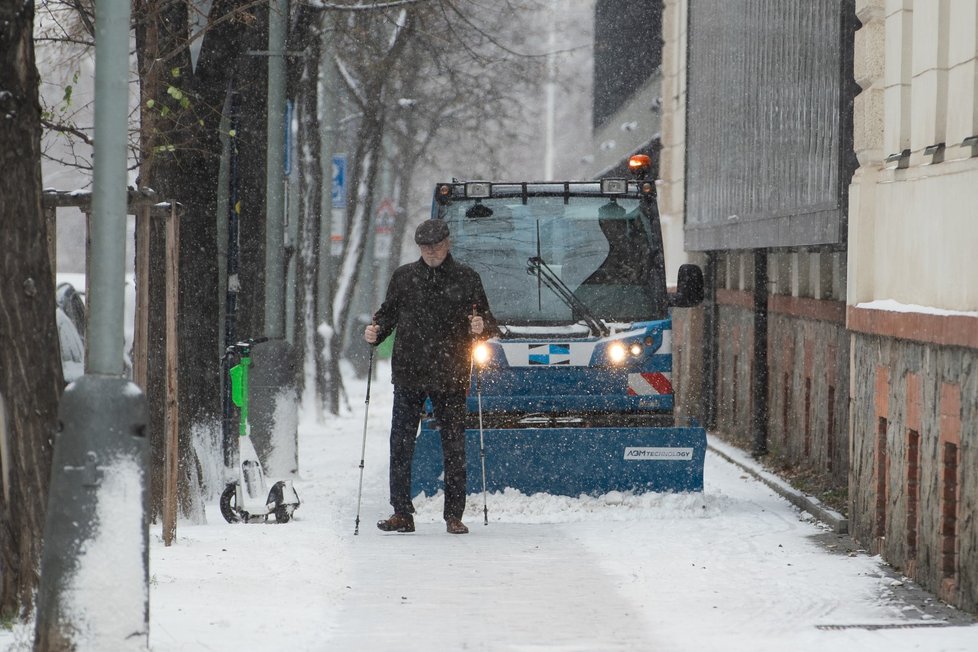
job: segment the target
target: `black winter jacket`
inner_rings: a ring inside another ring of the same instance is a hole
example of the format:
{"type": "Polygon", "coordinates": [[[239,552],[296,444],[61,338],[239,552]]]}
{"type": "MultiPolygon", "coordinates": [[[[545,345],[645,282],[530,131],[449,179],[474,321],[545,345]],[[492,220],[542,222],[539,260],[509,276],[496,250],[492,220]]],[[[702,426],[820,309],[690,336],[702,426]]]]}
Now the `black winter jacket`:
{"type": "Polygon", "coordinates": [[[393,273],[383,304],[374,317],[380,331],[378,341],[382,341],[396,328],[392,359],[392,380],[395,385],[429,391],[466,391],[469,383],[471,349],[473,338],[469,331],[469,319],[473,306],[486,323],[481,338],[495,333],[496,327],[481,280],[477,272],[457,261],[450,254],[438,267],[430,268],[422,259],[399,267],[393,273]]]}

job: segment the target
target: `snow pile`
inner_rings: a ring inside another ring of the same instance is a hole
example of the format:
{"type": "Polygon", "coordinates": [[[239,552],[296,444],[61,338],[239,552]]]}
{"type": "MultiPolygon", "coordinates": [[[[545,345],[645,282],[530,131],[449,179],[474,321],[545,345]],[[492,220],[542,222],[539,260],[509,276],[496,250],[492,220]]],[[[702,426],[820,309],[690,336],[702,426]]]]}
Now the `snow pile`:
{"type": "MultiPolygon", "coordinates": [[[[467,516],[471,519],[474,514],[481,519],[483,506],[488,508],[490,520],[511,523],[572,523],[589,521],[595,518],[610,521],[642,520],[655,518],[686,519],[714,518],[721,513],[730,500],[722,496],[706,496],[702,494],[662,494],[650,493],[638,494],[614,491],[600,496],[558,496],[540,493],[528,496],[515,489],[507,489],[503,492],[489,493],[484,502],[482,494],[472,494],[467,501],[467,516]]],[[[442,494],[431,497],[423,495],[415,499],[416,519],[422,521],[441,520],[442,494]]]]}
{"type": "Polygon", "coordinates": [[[978,317],[978,311],[960,311],[920,305],[914,304],[906,304],[890,299],[883,299],[860,303],[855,306],[857,308],[871,310],[876,310],[896,312],[930,314],[940,316],[955,316],[978,317]]]}
{"type": "Polygon", "coordinates": [[[123,456],[109,462],[103,468],[96,496],[95,520],[93,524],[94,535],[84,543],[79,556],[77,572],[69,580],[61,601],[69,622],[79,630],[74,639],[79,650],[145,650],[148,639],[147,624],[148,594],[133,594],[133,587],[146,586],[147,561],[143,555],[143,538],[131,536],[142,528],[142,496],[143,470],[137,459],[123,456]]]}
{"type": "Polygon", "coordinates": [[[272,421],[275,432],[271,434],[266,473],[271,476],[290,477],[297,464],[297,454],[294,442],[298,428],[297,394],[295,388],[285,388],[275,394],[274,401],[274,407],[272,421]]]}

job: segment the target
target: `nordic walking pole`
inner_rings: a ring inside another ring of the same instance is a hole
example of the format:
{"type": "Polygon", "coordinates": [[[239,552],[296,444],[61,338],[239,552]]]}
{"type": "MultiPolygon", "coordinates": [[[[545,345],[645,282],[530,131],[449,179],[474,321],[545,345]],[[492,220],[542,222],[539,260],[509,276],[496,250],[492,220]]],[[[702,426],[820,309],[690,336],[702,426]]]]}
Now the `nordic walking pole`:
{"type": "Polygon", "coordinates": [[[481,369],[477,369],[477,374],[476,381],[479,418],[480,454],[482,473],[482,479],[484,503],[484,525],[488,525],[487,493],[486,484],[486,468],[483,429],[481,394],[481,369]]]}
{"type": "Polygon", "coordinates": [[[363,432],[361,456],[359,467],[360,471],[359,478],[356,518],[354,536],[358,535],[359,524],[360,520],[360,512],[362,492],[362,487],[367,431],[367,421],[369,408],[370,392],[373,367],[374,346],[370,344],[370,349],[368,365],[368,372],[365,403],[364,425],[363,432]]]}
{"type": "MultiPolygon", "coordinates": [[[[480,455],[482,475],[482,481],[484,504],[484,525],[488,525],[487,493],[486,484],[486,472],[484,442],[481,394],[481,368],[474,364],[474,356],[473,359],[473,366],[476,366],[476,381],[480,446],[480,455]]],[[[477,316],[476,306],[473,303],[472,314],[473,317],[477,316]]]]}

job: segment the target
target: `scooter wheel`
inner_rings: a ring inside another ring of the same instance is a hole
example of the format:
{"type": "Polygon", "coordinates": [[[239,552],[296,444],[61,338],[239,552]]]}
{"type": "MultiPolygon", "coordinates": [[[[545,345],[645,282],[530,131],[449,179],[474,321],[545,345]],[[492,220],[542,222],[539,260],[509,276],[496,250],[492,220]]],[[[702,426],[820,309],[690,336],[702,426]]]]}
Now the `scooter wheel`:
{"type": "Polygon", "coordinates": [[[220,498],[220,510],[222,515],[228,523],[236,523],[242,521],[236,510],[236,496],[237,482],[232,482],[227,484],[220,498]]]}

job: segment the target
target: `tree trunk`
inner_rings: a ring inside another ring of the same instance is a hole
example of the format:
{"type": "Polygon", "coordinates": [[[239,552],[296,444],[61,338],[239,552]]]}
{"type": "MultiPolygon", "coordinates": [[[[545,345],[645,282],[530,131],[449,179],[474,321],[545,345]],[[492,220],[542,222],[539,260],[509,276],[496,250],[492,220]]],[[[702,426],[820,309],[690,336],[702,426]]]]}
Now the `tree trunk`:
{"type": "Polygon", "coordinates": [[[242,52],[241,27],[231,22],[217,22],[240,3],[232,0],[214,3],[210,16],[212,27],[205,33],[196,67],[189,86],[193,119],[186,122],[188,147],[180,151],[167,170],[173,195],[184,203],[180,231],[180,304],[178,328],[181,334],[179,346],[180,464],[181,489],[180,504],[184,514],[201,519],[198,463],[193,444],[194,439],[217,440],[221,422],[221,322],[216,318],[222,298],[219,294],[217,220],[227,218],[217,214],[218,182],[222,150],[219,129],[229,87],[228,72],[242,52]]]}
{"type": "MultiPolygon", "coordinates": [[[[344,246],[332,295],[332,322],[326,345],[331,357],[326,363],[329,370],[330,394],[338,399],[342,389],[341,381],[338,371],[339,356],[345,336],[369,231],[372,227],[373,202],[379,162],[383,153],[383,139],[387,114],[388,96],[397,61],[413,34],[413,8],[399,14],[397,23],[393,25],[387,22],[375,23],[368,17],[361,16],[346,25],[357,37],[370,40],[371,45],[382,45],[383,52],[375,59],[371,58],[361,70],[363,78],[354,84],[350,84],[350,66],[345,65],[348,89],[356,99],[361,115],[354,146],[350,184],[353,191],[348,201],[348,216],[344,246]]],[[[352,333],[351,338],[360,338],[360,333],[352,333]]]]}
{"type": "MultiPolygon", "coordinates": [[[[140,169],[138,181],[141,186],[155,189],[163,201],[181,201],[170,192],[167,182],[168,149],[175,148],[180,141],[178,115],[179,105],[168,91],[169,87],[184,88],[186,79],[183,74],[189,67],[189,56],[174,55],[164,60],[165,53],[180,53],[185,43],[188,18],[186,5],[155,0],[139,0],[134,8],[136,47],[140,84],[140,169]]],[[[165,381],[165,320],[166,314],[165,291],[165,221],[154,217],[150,222],[148,242],[136,241],[137,248],[147,248],[149,253],[147,350],[146,393],[148,405],[148,431],[150,447],[150,517],[156,523],[162,514],[163,504],[165,381]]]]}
{"type": "MultiPolygon", "coordinates": [[[[192,68],[188,49],[189,17],[185,3],[159,3],[147,0],[138,12],[137,51],[140,57],[142,135],[141,183],[154,188],[162,198],[181,204],[180,218],[178,328],[180,440],[180,506],[182,514],[198,520],[201,516],[199,466],[193,442],[197,438],[217,441],[221,414],[220,338],[219,305],[217,221],[217,188],[222,148],[218,131],[230,83],[229,74],[246,49],[256,44],[248,39],[250,15],[242,12],[243,0],[221,0],[213,3],[196,68],[192,68]],[[234,11],[241,20],[221,20],[234,11]]],[[[149,390],[151,411],[152,509],[155,518],[162,510],[162,392],[149,390]]],[[[161,294],[151,289],[149,389],[162,387],[163,359],[161,353],[163,306],[159,303],[161,294]]],[[[151,246],[154,262],[162,250],[155,234],[151,246]]]]}
{"type": "MultiPolygon", "coordinates": [[[[238,137],[239,156],[238,165],[240,215],[239,224],[240,261],[239,274],[241,287],[238,297],[238,340],[264,335],[265,285],[265,207],[267,130],[267,80],[268,66],[267,57],[256,54],[246,54],[239,59],[235,73],[235,85],[239,94],[240,118],[238,137]]],[[[268,11],[267,4],[254,7],[255,22],[248,34],[247,48],[255,52],[268,51],[268,11]]]]}
{"type": "Polygon", "coordinates": [[[388,273],[384,283],[388,281],[390,276],[400,263],[404,240],[407,234],[407,226],[410,215],[409,209],[415,166],[403,166],[396,171],[395,184],[397,188],[397,202],[395,219],[392,231],[392,241],[388,264],[388,273]]]}
{"type": "Polygon", "coordinates": [[[339,267],[339,277],[334,285],[333,302],[333,322],[330,335],[333,341],[329,345],[332,353],[330,362],[332,381],[338,391],[342,393],[342,381],[338,371],[338,361],[359,277],[359,273],[366,246],[368,229],[372,228],[371,217],[373,210],[373,191],[376,181],[378,167],[377,162],[381,154],[384,116],[382,104],[378,101],[369,105],[369,113],[365,113],[358,134],[350,185],[354,190],[348,204],[349,218],[344,248],[339,267]]]}
{"type": "Polygon", "coordinates": [[[55,301],[53,272],[48,253],[48,234],[41,206],[40,117],[33,40],[34,4],[11,0],[0,0],[0,79],[4,80],[0,100],[0,144],[0,222],[3,226],[5,253],[0,258],[0,377],[0,464],[3,470],[0,497],[0,616],[29,615],[38,578],[58,405],[63,387],[58,335],[54,317],[55,301]]]}
{"type": "Polygon", "coordinates": [[[295,346],[297,359],[301,361],[299,380],[300,396],[304,393],[306,377],[316,378],[319,357],[316,340],[318,305],[318,270],[322,221],[321,209],[322,167],[318,154],[321,150],[318,94],[319,90],[320,39],[314,28],[320,24],[318,12],[302,6],[296,21],[297,29],[291,51],[305,51],[305,56],[293,66],[303,71],[294,84],[292,96],[296,98],[298,122],[298,157],[300,200],[300,216],[296,294],[297,316],[295,346]]]}

